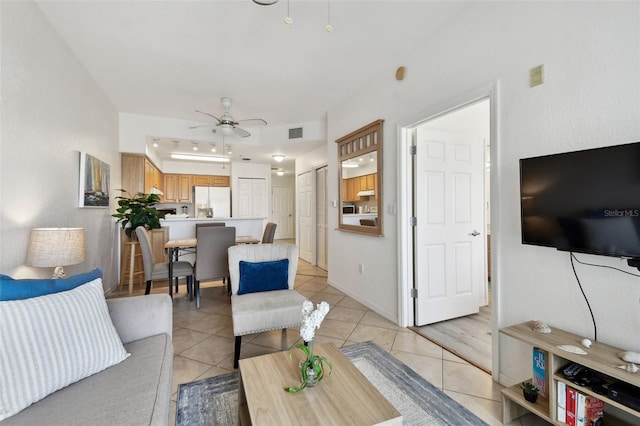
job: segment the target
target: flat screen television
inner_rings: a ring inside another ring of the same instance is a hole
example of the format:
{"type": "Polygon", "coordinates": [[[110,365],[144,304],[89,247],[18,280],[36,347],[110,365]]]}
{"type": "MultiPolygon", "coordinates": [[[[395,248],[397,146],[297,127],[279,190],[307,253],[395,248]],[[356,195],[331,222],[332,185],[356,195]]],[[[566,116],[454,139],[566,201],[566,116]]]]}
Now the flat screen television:
{"type": "Polygon", "coordinates": [[[635,266],[640,258],[640,142],[627,144],[521,159],[520,164],[521,220],[522,243],[556,248],[560,250],[633,259],[628,264],[635,266]]]}

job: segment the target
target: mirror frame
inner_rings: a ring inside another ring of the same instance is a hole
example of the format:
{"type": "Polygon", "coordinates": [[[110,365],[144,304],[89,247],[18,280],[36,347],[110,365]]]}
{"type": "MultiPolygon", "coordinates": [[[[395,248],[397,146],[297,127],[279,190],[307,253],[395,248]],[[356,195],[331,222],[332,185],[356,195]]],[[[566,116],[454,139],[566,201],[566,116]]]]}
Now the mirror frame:
{"type": "Polygon", "coordinates": [[[338,212],[338,229],[346,231],[378,236],[383,236],[383,230],[382,209],[383,203],[382,178],[383,172],[382,163],[383,119],[379,119],[336,140],[338,151],[338,181],[339,185],[338,212]],[[351,225],[343,223],[343,217],[342,208],[344,197],[344,192],[342,165],[343,162],[372,152],[376,152],[377,158],[377,170],[375,182],[375,186],[378,217],[378,222],[376,226],[351,225]]]}

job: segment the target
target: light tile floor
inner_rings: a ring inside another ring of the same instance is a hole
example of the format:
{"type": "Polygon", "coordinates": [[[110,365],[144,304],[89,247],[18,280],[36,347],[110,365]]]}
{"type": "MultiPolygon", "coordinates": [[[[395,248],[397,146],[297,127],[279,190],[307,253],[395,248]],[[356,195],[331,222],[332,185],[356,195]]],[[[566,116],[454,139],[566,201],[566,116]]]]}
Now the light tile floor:
{"type": "MultiPolygon", "coordinates": [[[[501,425],[501,406],[500,385],[493,382],[491,376],[410,330],[398,326],[327,284],[326,272],[300,260],[295,288],[315,303],[326,300],[332,308],[316,334],[316,342],[334,342],[338,347],[371,340],[403,362],[427,380],[491,425],[501,425]]],[[[180,284],[180,292],[174,296],[174,323],[173,340],[174,350],[172,412],[174,419],[178,384],[233,372],[234,341],[229,298],[221,281],[201,284],[201,309],[195,309],[195,302],[190,302],[184,285],[180,284]]],[[[289,349],[300,341],[298,329],[288,329],[284,336],[281,331],[266,332],[243,337],[241,358],[265,354],[289,349]]],[[[533,426],[547,423],[531,414],[508,424],[514,426],[533,426]]],[[[153,292],[167,292],[166,285],[154,288],[153,292]]],[[[119,293],[113,296],[123,296],[127,294],[119,293]]]]}

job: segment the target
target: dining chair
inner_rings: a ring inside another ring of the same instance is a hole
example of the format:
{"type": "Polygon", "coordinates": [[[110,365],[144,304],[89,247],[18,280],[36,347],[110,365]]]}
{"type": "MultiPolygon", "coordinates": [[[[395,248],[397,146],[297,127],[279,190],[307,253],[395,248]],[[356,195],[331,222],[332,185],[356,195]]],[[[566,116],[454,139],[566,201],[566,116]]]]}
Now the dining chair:
{"type": "Polygon", "coordinates": [[[268,223],[267,223],[263,234],[262,243],[273,243],[277,224],[270,222],[268,223]]]}
{"type": "Polygon", "coordinates": [[[234,368],[238,368],[242,336],[265,331],[282,329],[285,334],[287,328],[299,326],[302,321],[302,305],[306,298],[294,289],[294,285],[298,262],[298,246],[290,244],[244,244],[232,246],[228,248],[233,328],[235,339],[234,368]]]}
{"type": "Polygon", "coordinates": [[[145,294],[149,294],[152,281],[169,279],[169,287],[171,287],[173,278],[178,279],[178,277],[186,277],[188,293],[192,293],[191,287],[193,280],[193,266],[187,261],[173,261],[173,276],[169,278],[169,262],[154,263],[151,247],[150,238],[147,230],[142,226],[138,226],[135,230],[139,242],[143,260],[144,272],[146,284],[145,294]]]}
{"type": "Polygon", "coordinates": [[[222,279],[229,283],[229,279],[228,248],[235,245],[236,228],[223,226],[206,226],[196,228],[196,260],[194,266],[194,291],[196,299],[196,308],[200,309],[200,282],[222,279]]]}

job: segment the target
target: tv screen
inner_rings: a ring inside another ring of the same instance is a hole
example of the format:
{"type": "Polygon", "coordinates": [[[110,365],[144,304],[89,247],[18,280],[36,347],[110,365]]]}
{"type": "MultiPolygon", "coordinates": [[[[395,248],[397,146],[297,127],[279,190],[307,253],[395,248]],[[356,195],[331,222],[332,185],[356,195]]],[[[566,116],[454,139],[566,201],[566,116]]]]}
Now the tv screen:
{"type": "Polygon", "coordinates": [[[523,244],[528,244],[552,247],[562,250],[619,257],[640,258],[640,142],[628,144],[531,158],[520,159],[521,225],[523,244]]]}

